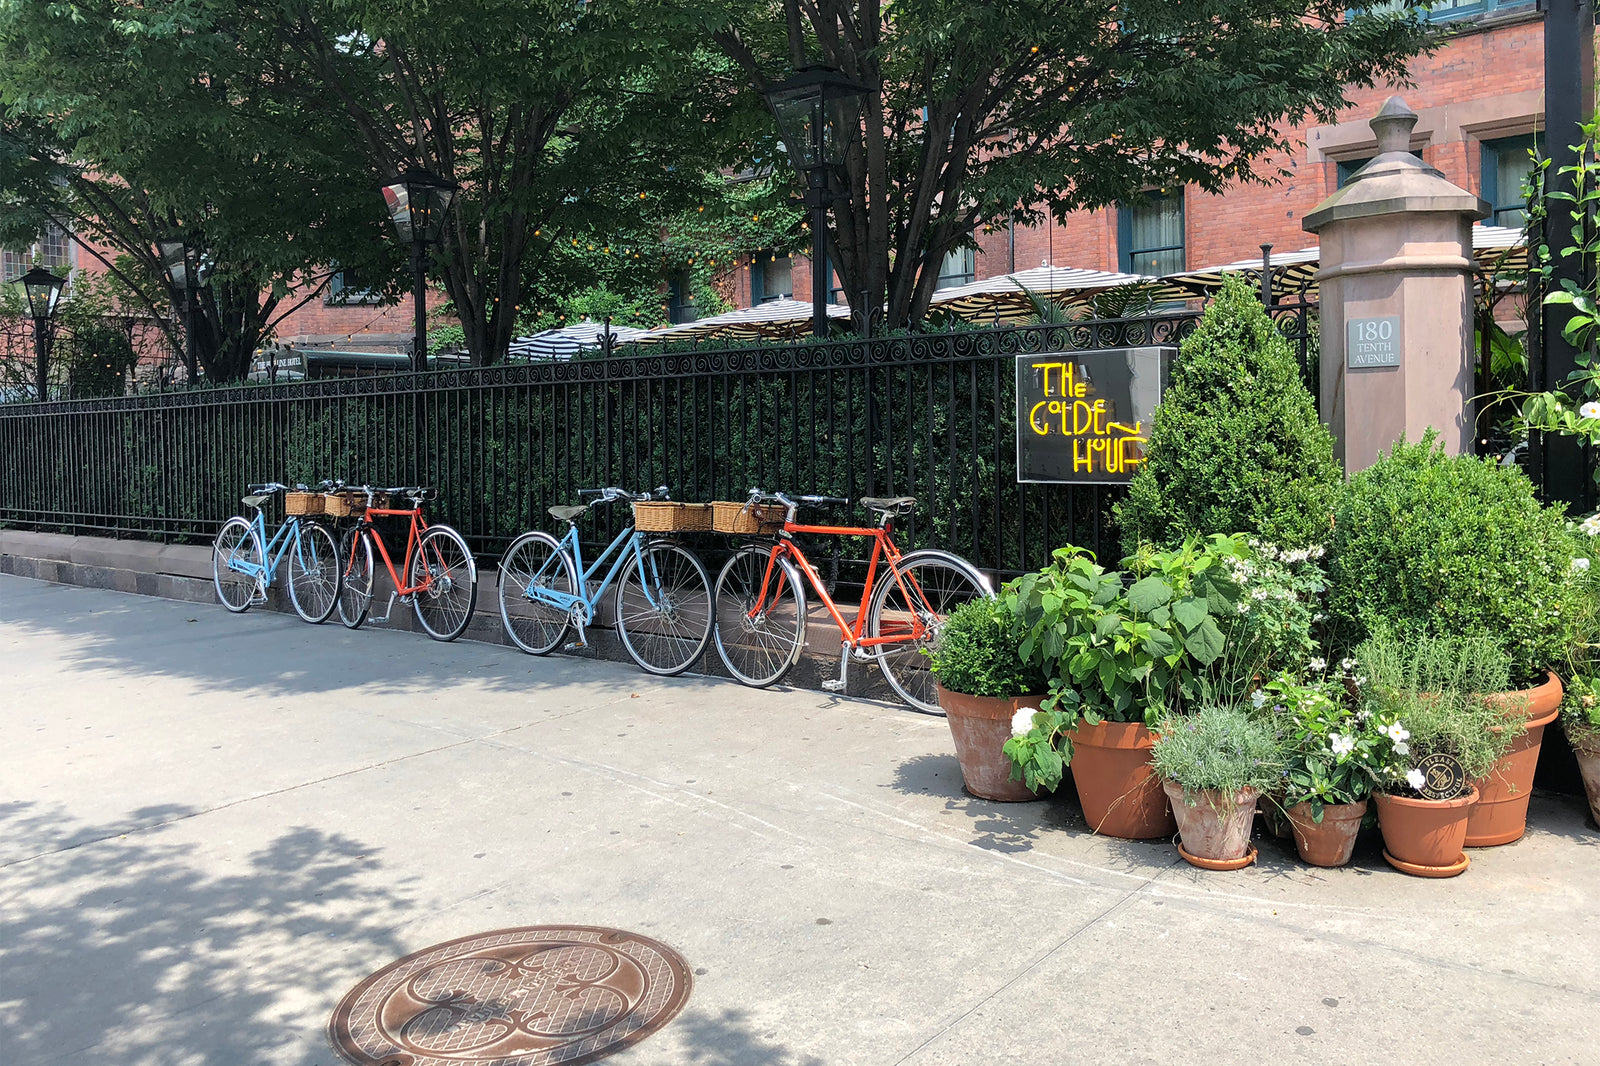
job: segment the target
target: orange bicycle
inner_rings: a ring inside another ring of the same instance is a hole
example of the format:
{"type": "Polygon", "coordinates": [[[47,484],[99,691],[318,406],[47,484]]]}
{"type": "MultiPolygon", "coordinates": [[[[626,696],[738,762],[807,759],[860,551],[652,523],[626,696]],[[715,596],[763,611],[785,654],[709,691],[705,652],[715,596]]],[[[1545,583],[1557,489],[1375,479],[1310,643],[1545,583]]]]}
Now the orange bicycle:
{"type": "Polygon", "coordinates": [[[807,601],[802,572],[841,633],[840,678],[822,683],[828,691],[844,691],[849,662],[876,659],[887,682],[902,699],[918,710],[941,714],[926,654],[938,646],[945,619],[954,607],[973,598],[994,596],[990,582],[977,568],[957,555],[928,548],[902,555],[892,539],[892,519],[915,510],[915,497],[862,498],[859,504],[880,516],[874,528],[800,524],[795,521],[800,506],[847,506],[850,501],[838,497],[788,495],[751,490],[749,507],[771,502],[785,507],[785,519],[774,543],[750,544],[738,550],[721,570],[715,586],[715,645],[724,665],[735,678],[750,686],[765,687],[779,682],[796,663],[806,642],[807,601]],[[792,538],[795,533],[870,537],[873,543],[859,605],[853,623],[847,621],[801,547],[792,538]]]}
{"type": "Polygon", "coordinates": [[[385,564],[394,587],[382,622],[392,613],[395,598],[411,604],[422,627],[432,638],[446,642],[458,638],[469,624],[475,603],[477,578],[475,561],[463,536],[446,525],[429,525],[422,517],[422,503],[436,494],[432,489],[417,487],[378,488],[360,486],[343,488],[342,494],[365,494],[366,504],[356,523],[341,536],[338,557],[344,566],[337,604],[342,623],[354,630],[368,619],[373,591],[374,545],[385,564]],[[372,520],[376,516],[408,517],[409,526],[403,567],[408,580],[402,581],[372,520]],[[410,508],[388,507],[388,496],[400,496],[411,500],[410,508]]]}

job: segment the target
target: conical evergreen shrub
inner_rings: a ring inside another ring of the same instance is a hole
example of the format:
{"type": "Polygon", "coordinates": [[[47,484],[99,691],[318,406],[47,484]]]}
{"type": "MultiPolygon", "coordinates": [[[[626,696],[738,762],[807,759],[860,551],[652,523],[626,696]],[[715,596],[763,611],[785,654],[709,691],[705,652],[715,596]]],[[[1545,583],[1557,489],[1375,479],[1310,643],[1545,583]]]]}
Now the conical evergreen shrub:
{"type": "Polygon", "coordinates": [[[1332,436],[1319,419],[1289,342],[1279,333],[1245,279],[1228,277],[1192,334],[1183,341],[1165,396],[1155,412],[1145,460],[1133,478],[1128,496],[1114,509],[1125,553],[1132,554],[1141,542],[1173,547],[1191,534],[1250,533],[1285,548],[1307,547],[1325,540],[1341,471],[1332,456],[1332,436]]]}

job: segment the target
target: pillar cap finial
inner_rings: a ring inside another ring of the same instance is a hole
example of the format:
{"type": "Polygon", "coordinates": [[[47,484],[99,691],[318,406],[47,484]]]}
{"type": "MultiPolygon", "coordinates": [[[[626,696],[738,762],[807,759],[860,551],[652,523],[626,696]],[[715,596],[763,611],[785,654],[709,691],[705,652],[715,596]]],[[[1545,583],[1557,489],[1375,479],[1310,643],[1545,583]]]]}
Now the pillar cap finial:
{"type": "Polygon", "coordinates": [[[1411,133],[1418,120],[1418,116],[1399,95],[1391,95],[1368,123],[1376,136],[1379,154],[1394,152],[1410,152],[1411,133]]]}

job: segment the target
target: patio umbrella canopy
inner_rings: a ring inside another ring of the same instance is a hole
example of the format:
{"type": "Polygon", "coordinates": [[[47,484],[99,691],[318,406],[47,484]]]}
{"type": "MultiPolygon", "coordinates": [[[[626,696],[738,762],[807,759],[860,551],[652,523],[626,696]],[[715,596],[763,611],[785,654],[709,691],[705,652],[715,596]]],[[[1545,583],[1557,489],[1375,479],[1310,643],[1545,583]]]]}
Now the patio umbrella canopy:
{"type": "Polygon", "coordinates": [[[511,343],[508,354],[513,358],[566,360],[571,358],[581,350],[602,348],[608,328],[614,345],[635,340],[646,334],[645,330],[624,326],[617,326],[585,320],[574,325],[548,330],[518,338],[511,343]]]}
{"type": "Polygon", "coordinates": [[[983,324],[995,324],[1033,320],[1037,314],[1033,296],[1047,299],[1068,309],[1093,309],[1095,298],[1107,290],[1141,284],[1151,286],[1149,297],[1154,301],[1190,298],[1194,293],[1163,284],[1160,279],[1141,275],[1077,268],[1046,266],[981,280],[935,292],[929,310],[948,310],[967,320],[983,324]]]}
{"type": "MultiPolygon", "coordinates": [[[[812,303],[781,299],[680,325],[648,331],[630,339],[639,343],[661,343],[701,338],[746,339],[775,338],[785,339],[802,334],[809,335],[813,310],[812,303]]],[[[850,309],[844,305],[829,304],[827,310],[829,319],[850,319],[850,309]]]]}

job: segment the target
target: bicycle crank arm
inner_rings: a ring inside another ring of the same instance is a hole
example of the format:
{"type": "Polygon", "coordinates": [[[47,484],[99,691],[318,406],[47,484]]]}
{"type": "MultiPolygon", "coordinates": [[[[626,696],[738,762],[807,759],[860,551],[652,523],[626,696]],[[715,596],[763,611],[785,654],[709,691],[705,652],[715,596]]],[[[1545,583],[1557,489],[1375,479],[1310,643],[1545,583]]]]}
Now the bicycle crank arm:
{"type": "Polygon", "coordinates": [[[395,592],[391,592],[387,604],[385,612],[381,617],[374,615],[371,619],[374,623],[381,624],[387,623],[393,610],[397,595],[395,592]]]}
{"type": "Polygon", "coordinates": [[[844,692],[847,687],[848,666],[850,659],[851,647],[849,641],[841,641],[840,675],[837,679],[821,681],[821,687],[825,690],[831,692],[844,692]]]}
{"type": "Polygon", "coordinates": [[[576,604],[572,611],[572,623],[577,630],[577,640],[568,643],[564,646],[563,651],[577,651],[587,649],[588,645],[586,634],[586,623],[585,612],[576,604]]]}

